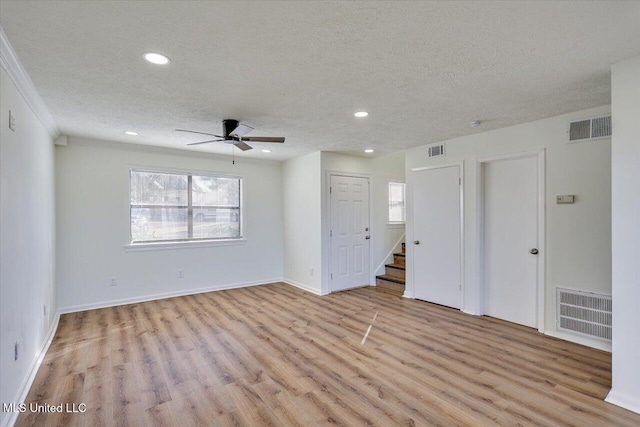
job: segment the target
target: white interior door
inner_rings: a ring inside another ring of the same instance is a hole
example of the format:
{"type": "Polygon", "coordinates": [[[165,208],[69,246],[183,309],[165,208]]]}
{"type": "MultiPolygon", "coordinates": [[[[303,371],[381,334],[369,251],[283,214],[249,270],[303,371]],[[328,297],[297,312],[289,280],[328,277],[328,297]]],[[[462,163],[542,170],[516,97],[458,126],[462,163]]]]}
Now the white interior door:
{"type": "Polygon", "coordinates": [[[456,308],[461,307],[461,213],[460,209],[461,181],[461,169],[459,165],[414,171],[413,210],[413,250],[414,296],[419,299],[456,308]]]}
{"type": "Polygon", "coordinates": [[[370,242],[369,219],[369,183],[368,178],[331,175],[331,200],[330,204],[331,212],[331,259],[330,286],[332,292],[369,285],[370,279],[370,242]]]}
{"type": "Polygon", "coordinates": [[[530,253],[538,250],[538,157],[527,157],[485,163],[483,168],[484,190],[484,309],[485,315],[532,327],[537,327],[537,271],[538,255],[530,253]]]}

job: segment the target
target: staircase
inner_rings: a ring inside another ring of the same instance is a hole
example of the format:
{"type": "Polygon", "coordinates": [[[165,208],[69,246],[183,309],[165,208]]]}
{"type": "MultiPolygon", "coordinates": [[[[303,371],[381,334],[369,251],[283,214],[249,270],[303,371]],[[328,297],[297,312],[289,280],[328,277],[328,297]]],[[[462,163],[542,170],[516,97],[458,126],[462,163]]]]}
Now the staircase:
{"type": "Polygon", "coordinates": [[[376,277],[376,289],[385,292],[401,296],[404,294],[405,286],[405,244],[402,243],[402,253],[394,253],[394,260],[392,264],[385,265],[385,274],[376,277]]]}

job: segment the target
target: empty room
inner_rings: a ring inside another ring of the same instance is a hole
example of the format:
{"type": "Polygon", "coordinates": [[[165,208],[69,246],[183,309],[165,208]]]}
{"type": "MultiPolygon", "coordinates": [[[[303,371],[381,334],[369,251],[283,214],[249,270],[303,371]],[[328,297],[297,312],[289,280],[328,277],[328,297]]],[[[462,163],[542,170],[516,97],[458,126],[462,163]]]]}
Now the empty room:
{"type": "Polygon", "coordinates": [[[0,13],[0,426],[309,426],[313,425],[500,426],[640,426],[640,1],[185,1],[1,0],[0,13]]]}

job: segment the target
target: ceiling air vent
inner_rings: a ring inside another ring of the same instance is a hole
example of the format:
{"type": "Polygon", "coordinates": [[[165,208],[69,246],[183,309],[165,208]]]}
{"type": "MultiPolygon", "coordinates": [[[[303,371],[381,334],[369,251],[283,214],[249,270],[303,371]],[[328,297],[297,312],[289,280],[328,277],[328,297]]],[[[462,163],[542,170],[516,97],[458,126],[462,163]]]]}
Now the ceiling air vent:
{"type": "Polygon", "coordinates": [[[429,158],[433,157],[442,156],[444,155],[444,144],[433,144],[435,145],[428,146],[428,156],[429,158]]]}
{"type": "Polygon", "coordinates": [[[611,122],[611,115],[569,122],[569,142],[580,142],[610,137],[612,133],[611,122]]]}

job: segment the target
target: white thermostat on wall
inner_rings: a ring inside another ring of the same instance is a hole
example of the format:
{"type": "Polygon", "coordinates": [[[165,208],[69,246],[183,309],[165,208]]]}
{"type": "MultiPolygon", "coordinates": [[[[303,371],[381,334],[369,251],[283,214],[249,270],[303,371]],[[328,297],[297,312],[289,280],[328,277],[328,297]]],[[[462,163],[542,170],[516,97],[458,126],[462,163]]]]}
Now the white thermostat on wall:
{"type": "Polygon", "coordinates": [[[556,198],[556,203],[559,204],[573,204],[574,202],[575,196],[573,195],[557,195],[556,198]]]}

